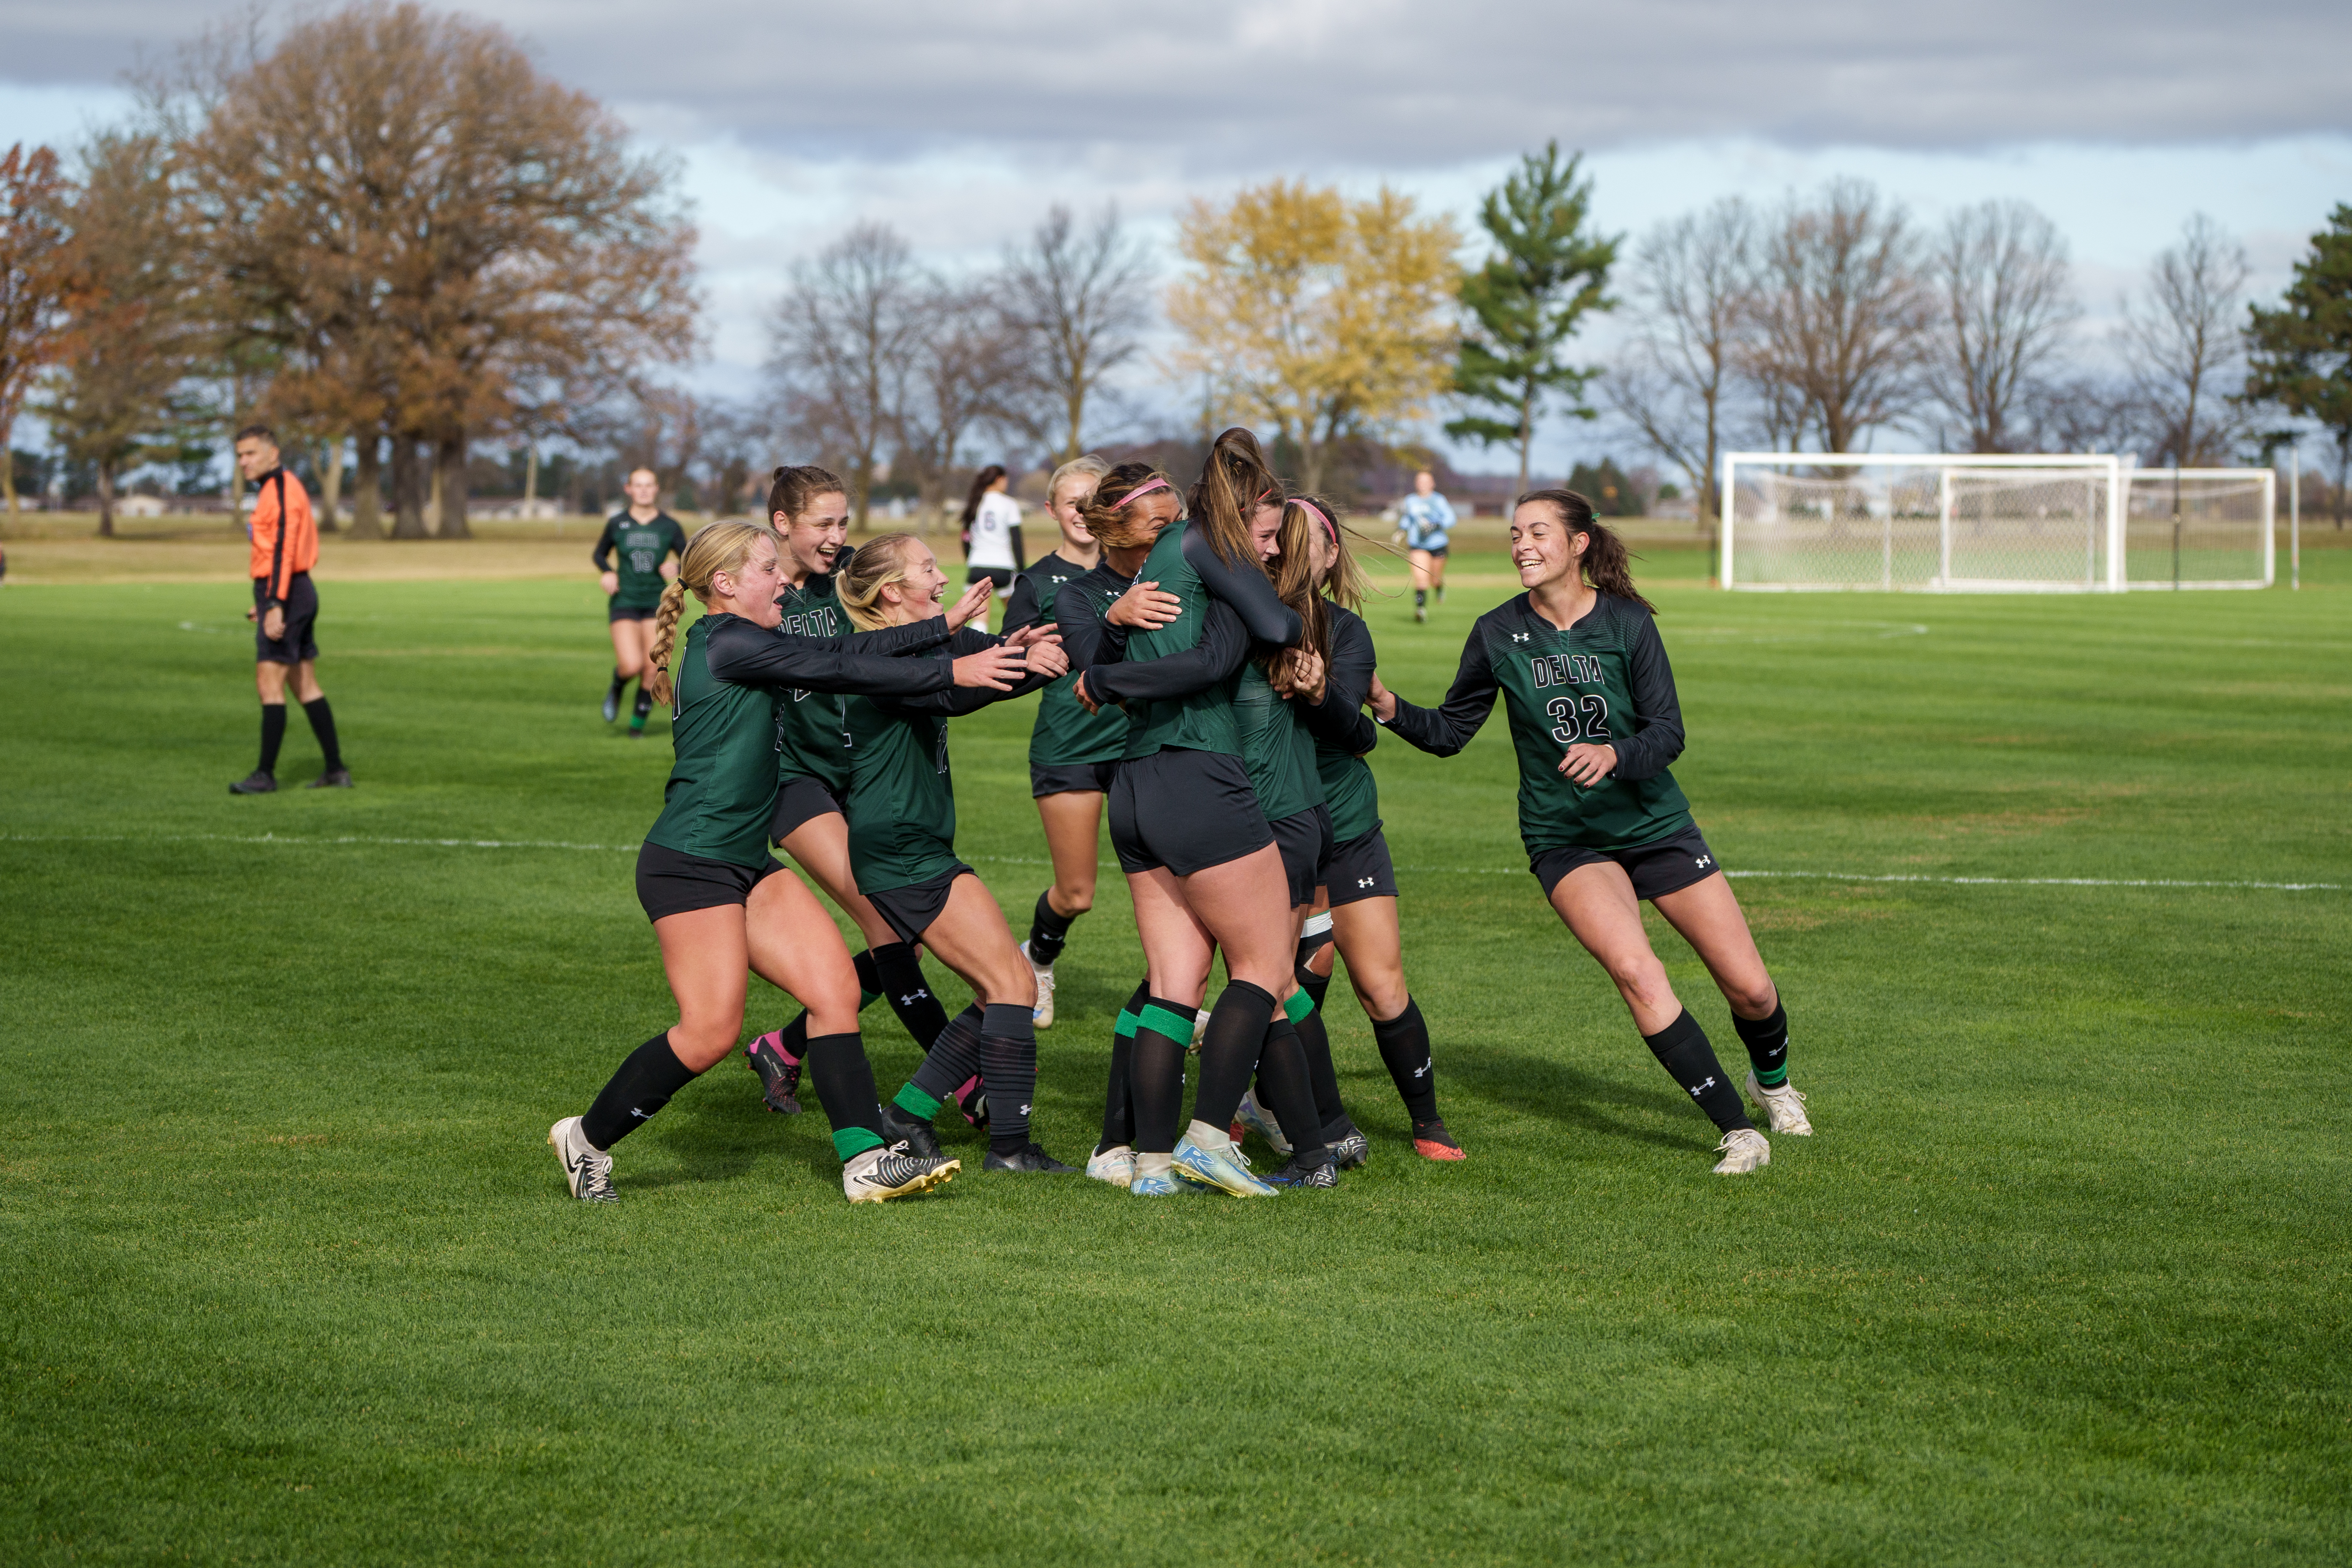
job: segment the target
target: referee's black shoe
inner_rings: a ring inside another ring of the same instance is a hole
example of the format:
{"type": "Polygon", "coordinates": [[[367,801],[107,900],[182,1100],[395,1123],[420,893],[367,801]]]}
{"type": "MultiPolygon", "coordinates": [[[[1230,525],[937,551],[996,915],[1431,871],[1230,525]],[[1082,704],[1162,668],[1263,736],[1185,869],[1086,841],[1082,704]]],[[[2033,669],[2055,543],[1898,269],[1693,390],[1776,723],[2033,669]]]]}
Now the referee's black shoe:
{"type": "Polygon", "coordinates": [[[329,788],[352,788],[352,778],[348,769],[337,768],[323,773],[316,779],[302,786],[308,789],[329,788]]]}
{"type": "Polygon", "coordinates": [[[272,772],[257,769],[246,778],[229,785],[229,793],[236,795],[257,795],[276,792],[278,785],[272,772]]]}
{"type": "Polygon", "coordinates": [[[992,1151],[986,1155],[982,1163],[982,1172],[1072,1173],[1075,1168],[1057,1161],[1035,1142],[1032,1142],[1012,1154],[1001,1156],[992,1151]]]}
{"type": "Polygon", "coordinates": [[[895,1103],[884,1103],[879,1109],[884,1138],[891,1143],[905,1142],[909,1152],[920,1158],[934,1160],[941,1158],[941,1152],[935,1131],[929,1123],[908,1112],[895,1103]]]}

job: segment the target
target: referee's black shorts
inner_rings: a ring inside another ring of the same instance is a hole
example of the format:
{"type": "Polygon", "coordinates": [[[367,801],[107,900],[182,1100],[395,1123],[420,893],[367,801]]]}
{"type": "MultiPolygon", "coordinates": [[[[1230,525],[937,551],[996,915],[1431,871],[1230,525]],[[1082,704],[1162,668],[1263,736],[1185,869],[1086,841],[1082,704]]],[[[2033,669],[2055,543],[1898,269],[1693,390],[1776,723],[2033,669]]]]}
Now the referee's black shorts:
{"type": "Polygon", "coordinates": [[[309,573],[294,573],[289,580],[287,595],[283,605],[284,623],[280,637],[270,639],[263,629],[268,608],[269,578],[253,578],[253,590],[256,610],[256,661],[291,665],[316,659],[320,655],[313,633],[320,602],[309,573]]]}

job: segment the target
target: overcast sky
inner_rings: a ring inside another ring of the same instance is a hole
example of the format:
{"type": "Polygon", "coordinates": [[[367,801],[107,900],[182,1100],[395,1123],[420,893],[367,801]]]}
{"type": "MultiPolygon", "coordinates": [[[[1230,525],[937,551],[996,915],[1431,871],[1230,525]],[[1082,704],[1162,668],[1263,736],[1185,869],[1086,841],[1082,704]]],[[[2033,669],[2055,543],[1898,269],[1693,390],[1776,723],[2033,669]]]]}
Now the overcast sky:
{"type": "MultiPolygon", "coordinates": [[[[2168,0],[1886,5],[1676,3],[1605,5],[1503,0],[1078,4],[1072,0],[967,0],[820,5],[709,0],[488,0],[461,8],[512,27],[552,74],[604,98],[647,140],[679,154],[702,228],[716,386],[747,389],[762,350],[759,320],[789,263],[863,216],[895,222],[942,266],[982,262],[1056,200],[1088,207],[1110,199],[1160,234],[1185,198],[1280,173],[1369,189],[1383,178],[1463,218],[1516,154],[1553,137],[1589,153],[1601,222],[1630,232],[1734,190],[1768,197],[1843,173],[1874,178],[1926,216],[1990,195],[2021,195],[2047,210],[2071,236],[2085,300],[2100,315],[2194,210],[2209,212],[2245,240],[2268,291],[2335,201],[2352,199],[2352,4],[2292,0],[2233,6],[2168,0]]],[[[0,140],[63,140],[121,110],[121,73],[201,27],[202,9],[152,0],[0,1],[0,140]]],[[[1562,455],[1604,437],[1575,430],[1554,441],[1562,455]]]]}

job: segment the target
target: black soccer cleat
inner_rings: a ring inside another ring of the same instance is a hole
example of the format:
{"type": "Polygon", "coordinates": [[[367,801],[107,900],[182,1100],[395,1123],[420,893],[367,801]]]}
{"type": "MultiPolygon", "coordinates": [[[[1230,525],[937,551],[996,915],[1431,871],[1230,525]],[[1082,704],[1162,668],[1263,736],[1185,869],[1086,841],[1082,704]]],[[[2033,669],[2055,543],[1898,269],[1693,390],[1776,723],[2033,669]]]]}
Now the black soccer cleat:
{"type": "Polygon", "coordinates": [[[1336,1162],[1328,1159],[1308,1163],[1294,1157],[1288,1163],[1263,1179],[1276,1187],[1294,1188],[1334,1189],[1339,1185],[1336,1162]]]}
{"type": "Polygon", "coordinates": [[[985,1156],[982,1165],[983,1172],[1056,1173],[1075,1173],[1076,1168],[1057,1161],[1035,1142],[1032,1142],[1010,1155],[1000,1155],[992,1151],[985,1156]]]}
{"type": "Polygon", "coordinates": [[[773,1035],[759,1037],[747,1048],[748,1064],[761,1080],[764,1102],[772,1112],[787,1115],[799,1115],[803,1109],[795,1096],[801,1071],[801,1063],[785,1061],[780,1049],[772,1044],[773,1035]]]}
{"type": "Polygon", "coordinates": [[[277,792],[278,785],[273,774],[270,771],[257,769],[246,778],[228,786],[231,795],[258,795],[277,792]]]}
{"type": "Polygon", "coordinates": [[[353,781],[347,768],[336,768],[323,773],[317,778],[303,786],[307,789],[333,788],[353,788],[353,781]]]}
{"type": "Polygon", "coordinates": [[[914,1116],[894,1103],[885,1103],[879,1109],[884,1138],[890,1143],[904,1143],[908,1152],[919,1158],[935,1160],[942,1157],[935,1130],[929,1122],[914,1116]]]}
{"type": "Polygon", "coordinates": [[[609,724],[616,721],[619,710],[620,687],[612,687],[608,691],[604,700],[601,709],[603,720],[609,724]]]}
{"type": "Polygon", "coordinates": [[[1344,1123],[1346,1130],[1341,1137],[1327,1139],[1339,1168],[1350,1169],[1363,1165],[1369,1159],[1369,1140],[1351,1121],[1344,1123]]]}

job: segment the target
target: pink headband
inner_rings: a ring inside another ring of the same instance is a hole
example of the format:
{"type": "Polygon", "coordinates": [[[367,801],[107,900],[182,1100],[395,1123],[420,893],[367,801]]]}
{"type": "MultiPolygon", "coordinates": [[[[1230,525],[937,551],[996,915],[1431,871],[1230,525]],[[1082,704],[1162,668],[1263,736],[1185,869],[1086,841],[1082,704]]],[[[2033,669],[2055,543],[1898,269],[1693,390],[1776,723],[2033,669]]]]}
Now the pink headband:
{"type": "Polygon", "coordinates": [[[1337,531],[1332,520],[1318,507],[1304,498],[1293,498],[1292,503],[1305,510],[1322,523],[1333,542],[1337,543],[1337,531]]]}
{"type": "Polygon", "coordinates": [[[1122,508],[1138,499],[1157,489],[1168,489],[1172,488],[1165,479],[1155,478],[1129,491],[1115,505],[1122,508]]]}

